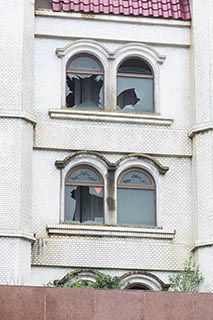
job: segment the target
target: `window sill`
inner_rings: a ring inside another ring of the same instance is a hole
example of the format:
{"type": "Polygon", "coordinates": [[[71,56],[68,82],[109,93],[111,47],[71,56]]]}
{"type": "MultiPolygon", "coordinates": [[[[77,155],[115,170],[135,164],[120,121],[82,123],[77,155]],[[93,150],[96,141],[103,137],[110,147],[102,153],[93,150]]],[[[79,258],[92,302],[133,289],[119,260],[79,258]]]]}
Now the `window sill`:
{"type": "Polygon", "coordinates": [[[104,111],[82,110],[59,109],[50,109],[49,114],[50,118],[54,119],[75,120],[97,121],[110,122],[135,123],[148,124],[166,126],[171,126],[174,120],[172,119],[166,118],[154,113],[150,114],[134,113],[124,113],[113,111],[104,111]]]}
{"type": "Polygon", "coordinates": [[[112,237],[120,237],[125,238],[123,237],[140,238],[148,238],[172,240],[176,234],[175,230],[165,230],[158,228],[133,227],[115,226],[94,225],[66,224],[62,224],[58,225],[49,225],[46,227],[49,235],[54,234],[60,235],[77,236],[112,237]]]}

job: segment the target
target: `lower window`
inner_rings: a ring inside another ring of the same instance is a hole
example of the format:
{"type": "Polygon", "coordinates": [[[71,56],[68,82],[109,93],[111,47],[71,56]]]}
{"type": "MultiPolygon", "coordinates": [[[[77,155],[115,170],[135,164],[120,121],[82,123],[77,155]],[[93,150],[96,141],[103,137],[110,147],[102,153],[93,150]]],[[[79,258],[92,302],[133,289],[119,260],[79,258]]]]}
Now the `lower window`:
{"type": "Polygon", "coordinates": [[[110,225],[113,224],[133,226],[157,226],[156,211],[156,186],[155,181],[151,174],[145,170],[139,167],[132,167],[128,170],[124,170],[118,177],[114,186],[116,172],[113,173],[114,177],[111,176],[112,172],[106,170],[104,176],[92,166],[86,165],[77,165],[68,172],[65,177],[65,187],[64,198],[65,208],[64,221],[68,223],[73,222],[98,224],[102,224],[106,223],[110,225]],[[115,196],[117,192],[117,204],[113,207],[110,203],[116,200],[110,197],[110,193],[115,196]],[[108,189],[104,189],[104,185],[108,186],[108,189]],[[104,179],[108,180],[104,184],[104,179]],[[109,215],[107,207],[109,209],[109,215]]]}
{"type": "Polygon", "coordinates": [[[126,172],[122,174],[118,181],[118,224],[129,225],[140,225],[151,226],[156,225],[155,202],[155,185],[154,181],[150,175],[142,170],[138,169],[134,169],[126,172]]]}
{"type": "Polygon", "coordinates": [[[84,166],[70,171],[66,177],[65,188],[65,222],[84,222],[100,224],[104,224],[103,203],[103,196],[104,194],[102,177],[94,169],[84,166]]]}

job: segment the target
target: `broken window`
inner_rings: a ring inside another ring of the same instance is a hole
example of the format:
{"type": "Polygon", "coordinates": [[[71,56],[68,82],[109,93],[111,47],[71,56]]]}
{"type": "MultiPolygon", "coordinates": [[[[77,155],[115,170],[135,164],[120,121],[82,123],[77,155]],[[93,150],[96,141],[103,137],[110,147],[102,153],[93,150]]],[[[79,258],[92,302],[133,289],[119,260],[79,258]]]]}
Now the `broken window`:
{"type": "Polygon", "coordinates": [[[156,225],[156,212],[155,198],[156,190],[154,181],[152,177],[146,172],[140,169],[132,169],[122,174],[118,181],[118,224],[127,225],[139,225],[150,226],[156,225]]]}
{"type": "Polygon", "coordinates": [[[103,70],[97,59],[92,56],[88,55],[82,55],[75,57],[68,61],[66,71],[66,107],[70,108],[91,109],[103,109],[103,70]]]}
{"type": "Polygon", "coordinates": [[[132,58],[123,62],[120,66],[118,70],[117,77],[117,109],[126,112],[130,111],[139,112],[154,112],[154,80],[153,73],[151,67],[147,63],[140,59],[136,58],[132,58]]]}
{"type": "Polygon", "coordinates": [[[103,203],[104,190],[103,187],[103,179],[96,170],[87,166],[83,166],[74,169],[69,172],[66,177],[65,186],[65,222],[74,222],[72,221],[100,224],[104,224],[103,203]]]}

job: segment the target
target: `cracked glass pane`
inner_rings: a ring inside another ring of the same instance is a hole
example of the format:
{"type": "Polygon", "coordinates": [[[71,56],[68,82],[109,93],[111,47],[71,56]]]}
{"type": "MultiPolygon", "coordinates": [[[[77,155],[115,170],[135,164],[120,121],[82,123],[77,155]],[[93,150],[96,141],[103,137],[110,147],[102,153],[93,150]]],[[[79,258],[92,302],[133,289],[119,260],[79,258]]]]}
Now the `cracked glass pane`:
{"type": "Polygon", "coordinates": [[[102,68],[96,59],[92,57],[88,56],[79,56],[71,60],[67,65],[66,76],[66,107],[70,108],[91,109],[103,109],[103,85],[104,81],[102,68]]]}
{"type": "Polygon", "coordinates": [[[145,78],[122,77],[117,77],[117,109],[123,111],[146,112],[154,112],[154,103],[153,90],[154,88],[153,83],[153,79],[145,78]]]}
{"type": "Polygon", "coordinates": [[[103,205],[103,197],[104,193],[102,187],[80,186],[75,186],[65,185],[65,222],[83,222],[97,224],[104,224],[103,205]]]}
{"type": "Polygon", "coordinates": [[[103,76],[99,75],[77,74],[67,74],[66,85],[67,83],[66,92],[66,107],[71,108],[78,108],[85,109],[89,108],[96,109],[103,109],[103,76]]]}

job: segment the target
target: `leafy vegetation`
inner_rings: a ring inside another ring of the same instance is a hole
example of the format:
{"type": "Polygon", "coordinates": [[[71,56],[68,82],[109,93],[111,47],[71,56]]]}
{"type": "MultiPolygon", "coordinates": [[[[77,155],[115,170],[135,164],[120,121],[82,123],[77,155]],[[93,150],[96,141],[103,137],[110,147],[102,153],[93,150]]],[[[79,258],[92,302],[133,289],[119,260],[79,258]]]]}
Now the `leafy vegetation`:
{"type": "Polygon", "coordinates": [[[198,292],[200,283],[204,280],[203,276],[199,268],[199,266],[196,266],[194,262],[192,261],[192,257],[191,257],[185,262],[183,271],[177,273],[169,277],[170,286],[176,291],[183,292],[191,292],[193,293],[198,292]]]}
{"type": "Polygon", "coordinates": [[[113,277],[107,274],[99,273],[98,272],[95,276],[95,282],[84,280],[76,276],[63,283],[59,281],[56,280],[52,283],[48,283],[49,286],[61,287],[80,288],[94,288],[113,289],[120,289],[121,287],[120,281],[119,277],[113,277]]]}

